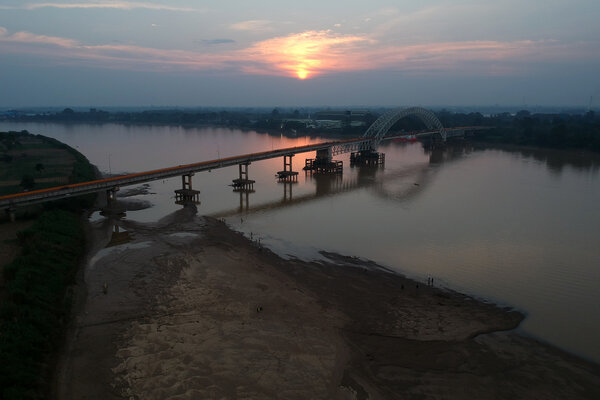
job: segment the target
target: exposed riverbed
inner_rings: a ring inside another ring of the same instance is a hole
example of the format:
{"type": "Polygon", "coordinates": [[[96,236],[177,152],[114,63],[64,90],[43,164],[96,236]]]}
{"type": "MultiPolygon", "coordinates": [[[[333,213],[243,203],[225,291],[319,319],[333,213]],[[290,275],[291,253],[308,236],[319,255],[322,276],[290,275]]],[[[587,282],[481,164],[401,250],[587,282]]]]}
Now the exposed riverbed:
{"type": "Polygon", "coordinates": [[[330,253],[325,254],[329,262],[287,261],[216,220],[197,217],[193,208],[185,208],[154,223],[102,219],[91,223],[89,235],[96,246],[84,271],[87,297],[74,322],[74,331],[64,357],[58,386],[60,399],[108,399],[131,398],[158,399],[236,398],[341,399],[396,398],[466,399],[509,398],[585,399],[600,396],[600,367],[518,334],[504,331],[514,328],[523,317],[520,313],[486,304],[454,292],[430,287],[391,272],[375,264],[330,253]]]}

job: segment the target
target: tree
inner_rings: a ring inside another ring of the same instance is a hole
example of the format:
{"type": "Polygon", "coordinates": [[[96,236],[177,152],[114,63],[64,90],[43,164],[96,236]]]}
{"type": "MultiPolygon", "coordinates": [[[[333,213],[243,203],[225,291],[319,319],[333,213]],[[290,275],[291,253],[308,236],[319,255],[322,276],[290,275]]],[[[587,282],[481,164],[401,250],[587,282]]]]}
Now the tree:
{"type": "Polygon", "coordinates": [[[34,179],[31,175],[27,174],[22,177],[22,179],[20,185],[23,189],[28,190],[32,189],[34,187],[35,183],[34,179]]]}

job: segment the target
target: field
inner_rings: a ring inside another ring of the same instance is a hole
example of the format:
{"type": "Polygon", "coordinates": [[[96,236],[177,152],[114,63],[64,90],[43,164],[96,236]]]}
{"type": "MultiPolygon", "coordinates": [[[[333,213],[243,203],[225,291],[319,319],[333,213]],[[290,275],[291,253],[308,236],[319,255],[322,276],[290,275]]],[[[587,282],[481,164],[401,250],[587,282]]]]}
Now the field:
{"type": "Polygon", "coordinates": [[[0,195],[5,195],[33,189],[38,189],[66,184],[70,181],[77,160],[68,147],[46,137],[31,135],[25,132],[0,132],[0,195]]]}

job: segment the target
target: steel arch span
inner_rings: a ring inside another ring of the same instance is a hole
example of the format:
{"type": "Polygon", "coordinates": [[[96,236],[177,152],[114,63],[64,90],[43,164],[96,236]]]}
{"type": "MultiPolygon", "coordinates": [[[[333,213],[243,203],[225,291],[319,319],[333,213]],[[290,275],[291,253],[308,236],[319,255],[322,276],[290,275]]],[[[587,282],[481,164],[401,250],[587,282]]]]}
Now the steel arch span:
{"type": "Polygon", "coordinates": [[[377,147],[387,132],[396,122],[405,117],[410,116],[415,116],[421,120],[429,130],[438,130],[443,141],[446,141],[446,132],[442,124],[433,112],[421,107],[411,107],[409,108],[401,108],[388,111],[381,115],[367,130],[362,136],[366,138],[373,138],[372,147],[373,148],[377,147]]]}

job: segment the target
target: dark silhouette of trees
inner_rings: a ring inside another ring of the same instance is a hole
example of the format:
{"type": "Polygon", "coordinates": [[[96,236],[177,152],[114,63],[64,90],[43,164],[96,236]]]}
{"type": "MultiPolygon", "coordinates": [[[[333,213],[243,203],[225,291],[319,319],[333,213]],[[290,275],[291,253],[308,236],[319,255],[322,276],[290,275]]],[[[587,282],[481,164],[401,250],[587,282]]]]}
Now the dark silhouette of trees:
{"type": "Polygon", "coordinates": [[[490,125],[495,127],[487,131],[479,132],[476,138],[484,141],[514,144],[521,145],[568,149],[582,149],[594,151],[600,151],[600,120],[593,111],[582,114],[532,114],[524,109],[513,116],[505,114],[494,115],[487,118],[485,125],[490,125]]]}
{"type": "MultiPolygon", "coordinates": [[[[279,108],[267,109],[228,109],[224,110],[210,109],[201,110],[185,109],[157,109],[135,112],[108,112],[96,109],[80,112],[66,107],[62,112],[27,115],[10,116],[10,120],[32,121],[102,123],[107,122],[130,124],[147,124],[195,126],[226,126],[247,129],[310,134],[314,133],[325,134],[330,133],[351,136],[360,136],[386,109],[371,110],[365,113],[331,109],[319,110],[304,110],[279,108]],[[332,124],[319,124],[314,120],[336,120],[341,121],[337,127],[332,124]]],[[[445,127],[472,126],[488,126],[494,128],[476,133],[475,140],[531,146],[580,149],[600,151],[600,117],[593,111],[580,114],[533,113],[528,110],[521,110],[514,114],[506,112],[485,116],[479,112],[459,113],[443,109],[435,113],[445,127]]],[[[421,130],[426,128],[418,118],[407,117],[401,120],[392,128],[392,132],[421,130]]],[[[6,153],[18,147],[18,142],[9,135],[1,138],[0,151],[6,153]]]]}
{"type": "Polygon", "coordinates": [[[35,181],[32,175],[27,174],[22,177],[20,184],[20,185],[24,190],[28,190],[32,189],[35,185],[35,181]]]}

